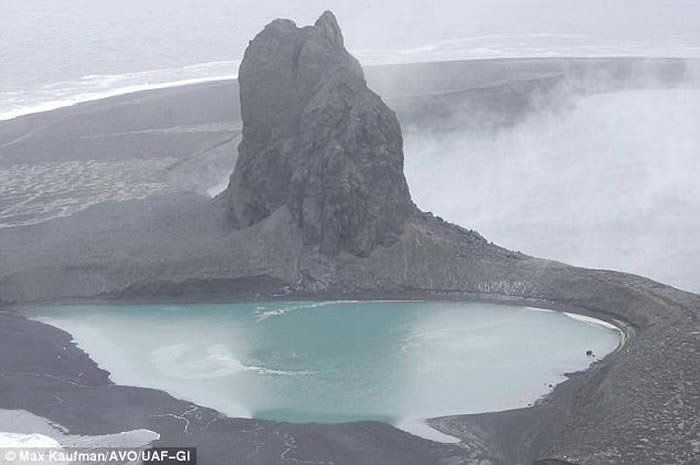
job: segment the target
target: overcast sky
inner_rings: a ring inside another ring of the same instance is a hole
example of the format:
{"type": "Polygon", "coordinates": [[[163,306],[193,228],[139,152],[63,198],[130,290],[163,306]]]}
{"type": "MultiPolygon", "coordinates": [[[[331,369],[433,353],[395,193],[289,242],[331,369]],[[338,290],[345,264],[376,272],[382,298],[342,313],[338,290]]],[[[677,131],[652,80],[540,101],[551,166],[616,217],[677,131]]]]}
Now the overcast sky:
{"type": "Polygon", "coordinates": [[[700,56],[700,2],[696,0],[431,0],[427,1],[365,0],[1,0],[0,5],[0,44],[0,66],[4,74],[21,71],[26,78],[36,73],[26,72],[27,63],[42,62],[46,71],[62,70],[63,74],[108,73],[125,72],[240,58],[248,40],[266,23],[275,17],[289,17],[301,24],[311,23],[324,9],[332,9],[337,15],[345,32],[348,46],[365,62],[410,61],[533,55],[667,55],[700,56]]]}

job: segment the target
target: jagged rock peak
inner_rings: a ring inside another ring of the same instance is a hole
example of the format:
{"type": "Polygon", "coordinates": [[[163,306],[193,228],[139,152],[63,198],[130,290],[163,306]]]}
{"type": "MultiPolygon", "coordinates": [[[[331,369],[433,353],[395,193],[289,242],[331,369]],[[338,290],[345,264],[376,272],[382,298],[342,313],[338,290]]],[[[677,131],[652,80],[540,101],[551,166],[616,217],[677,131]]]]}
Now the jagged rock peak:
{"type": "Polygon", "coordinates": [[[320,30],[329,42],[338,49],[344,49],[344,39],[341,30],[333,13],[327,10],[319,18],[315,23],[315,27],[320,30]]]}
{"type": "Polygon", "coordinates": [[[328,254],[343,252],[366,255],[379,245],[391,243],[397,237],[406,218],[415,211],[403,173],[403,141],[397,116],[367,86],[361,66],[345,48],[342,32],[333,14],[327,10],[313,25],[299,28],[290,20],[274,20],[250,42],[239,70],[239,78],[243,132],[237,163],[227,189],[222,196],[232,219],[238,227],[247,227],[264,219],[279,208],[288,208],[303,234],[305,244],[328,254]]]}

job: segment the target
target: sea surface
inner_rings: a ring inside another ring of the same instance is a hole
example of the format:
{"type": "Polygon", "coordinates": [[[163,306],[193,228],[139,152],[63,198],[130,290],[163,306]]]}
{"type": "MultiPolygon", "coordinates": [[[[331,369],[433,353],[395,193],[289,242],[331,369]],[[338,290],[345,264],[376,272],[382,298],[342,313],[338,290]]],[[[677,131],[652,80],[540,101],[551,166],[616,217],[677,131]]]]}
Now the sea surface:
{"type": "Polygon", "coordinates": [[[700,6],[694,1],[580,0],[463,0],[413,1],[409,8],[400,0],[375,1],[317,0],[300,1],[278,0],[74,0],[65,3],[53,0],[3,0],[0,4],[0,120],[121,93],[235,76],[248,41],[275,17],[291,18],[301,25],[313,23],[324,9],[333,9],[344,31],[347,47],[366,65],[373,64],[485,58],[569,56],[700,56],[700,6]]]}
{"type": "Polygon", "coordinates": [[[559,313],[522,307],[475,303],[435,302],[291,302],[202,305],[67,305],[38,308],[36,318],[70,332],[81,347],[120,384],[156,388],[230,415],[297,422],[338,422],[358,420],[383,420],[426,436],[426,428],[421,429],[422,419],[453,414],[496,411],[528,406],[564,379],[564,373],[581,370],[617,347],[622,337],[616,328],[559,313]],[[597,358],[585,355],[591,349],[597,358]]]}

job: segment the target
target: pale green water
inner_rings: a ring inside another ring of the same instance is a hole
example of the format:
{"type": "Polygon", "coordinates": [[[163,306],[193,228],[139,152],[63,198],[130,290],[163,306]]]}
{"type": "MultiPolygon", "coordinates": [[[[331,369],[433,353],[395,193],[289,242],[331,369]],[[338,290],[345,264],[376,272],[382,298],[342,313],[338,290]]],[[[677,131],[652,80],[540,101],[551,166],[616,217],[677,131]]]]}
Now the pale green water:
{"type": "Polygon", "coordinates": [[[116,383],[157,388],[231,415],[303,422],[331,422],[374,419],[400,424],[408,420],[452,414],[503,410],[527,405],[548,391],[548,384],[561,382],[563,373],[586,368],[593,359],[584,355],[589,348],[599,357],[615,349],[620,340],[618,331],[572,319],[563,314],[479,303],[429,302],[303,302],[200,305],[139,305],[125,306],[91,305],[46,307],[38,310],[38,319],[67,330],[98,363],[110,371],[116,383]]]}

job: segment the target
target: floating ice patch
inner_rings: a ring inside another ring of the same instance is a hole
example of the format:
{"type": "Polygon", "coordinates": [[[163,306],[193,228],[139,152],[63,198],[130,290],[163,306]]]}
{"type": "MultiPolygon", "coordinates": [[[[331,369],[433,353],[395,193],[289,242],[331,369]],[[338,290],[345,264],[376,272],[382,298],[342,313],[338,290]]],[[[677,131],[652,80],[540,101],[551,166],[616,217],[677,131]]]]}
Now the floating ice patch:
{"type": "Polygon", "coordinates": [[[37,448],[56,449],[74,447],[94,448],[123,447],[144,447],[159,439],[159,434],[148,429],[138,429],[118,433],[102,435],[77,435],[69,434],[68,430],[61,425],[52,422],[47,419],[23,410],[12,410],[0,409],[0,448],[37,448]]]}

